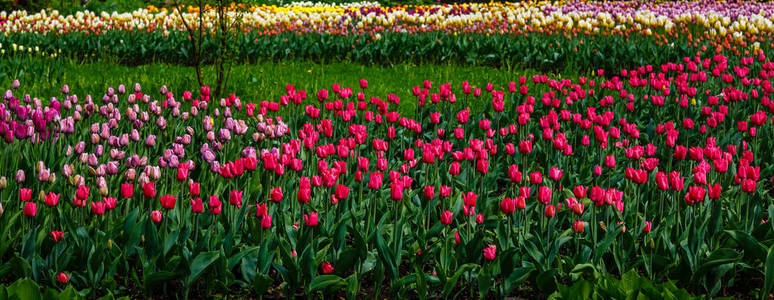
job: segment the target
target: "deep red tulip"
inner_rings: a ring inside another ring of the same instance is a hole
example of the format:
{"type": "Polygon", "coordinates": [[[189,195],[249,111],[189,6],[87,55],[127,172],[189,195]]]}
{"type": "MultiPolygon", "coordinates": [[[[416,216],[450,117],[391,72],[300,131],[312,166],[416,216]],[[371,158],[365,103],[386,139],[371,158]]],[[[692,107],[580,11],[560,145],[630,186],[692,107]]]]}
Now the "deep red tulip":
{"type": "Polygon", "coordinates": [[[505,197],[501,202],[500,204],[501,212],[505,214],[512,214],[515,212],[516,206],[516,199],[508,198],[510,197],[505,197]]]}
{"type": "Polygon", "coordinates": [[[552,189],[546,186],[540,186],[539,190],[538,191],[538,200],[545,205],[549,204],[551,200],[552,193],[552,189]]]}
{"type": "Polygon", "coordinates": [[[402,182],[398,181],[394,182],[390,185],[391,194],[390,192],[391,198],[391,199],[395,201],[399,201],[403,199],[403,193],[404,187],[402,182]]]}
{"type": "Polygon", "coordinates": [[[262,217],[261,222],[260,224],[263,229],[269,229],[271,226],[271,215],[265,214],[262,217]]]}
{"type": "Polygon", "coordinates": [[[318,218],[318,214],[315,212],[310,212],[309,215],[304,214],[303,216],[305,223],[306,226],[311,227],[317,226],[319,221],[318,218]]]}
{"type": "Polygon", "coordinates": [[[57,281],[63,284],[67,284],[69,281],[69,275],[63,272],[62,272],[57,275],[57,281]]]}
{"type": "Polygon", "coordinates": [[[746,179],[742,181],[742,191],[746,193],[754,193],[756,189],[757,185],[757,183],[755,180],[751,179],[746,179]]]}
{"type": "Polygon", "coordinates": [[[147,182],[149,183],[145,183],[143,187],[143,195],[147,198],[151,198],[155,197],[156,193],[155,184],[154,182],[147,182]]]}
{"type": "Polygon", "coordinates": [[[189,186],[189,191],[190,195],[196,197],[200,195],[201,191],[200,183],[196,182],[192,182],[189,186]]]}
{"type": "Polygon", "coordinates": [[[96,215],[104,215],[105,211],[105,207],[106,208],[103,202],[91,202],[92,213],[96,215]]]}
{"type": "Polygon", "coordinates": [[[426,199],[433,199],[435,196],[435,187],[431,185],[429,185],[424,187],[424,195],[426,199]]]}
{"type": "Polygon", "coordinates": [[[104,203],[106,210],[112,210],[116,207],[117,201],[117,199],[113,197],[103,197],[102,202],[104,203]]]}
{"type": "Polygon", "coordinates": [[[534,172],[530,174],[530,183],[533,185],[537,185],[542,184],[542,174],[539,172],[534,172]]]}
{"type": "Polygon", "coordinates": [[[175,207],[176,201],[176,197],[169,195],[164,195],[160,197],[160,201],[162,208],[167,209],[172,209],[175,207]]]}
{"type": "Polygon", "coordinates": [[[321,269],[323,274],[329,274],[333,272],[334,271],[334,267],[328,262],[326,262],[321,265],[321,269]]]}
{"type": "Polygon", "coordinates": [[[519,170],[518,167],[519,166],[514,164],[514,165],[509,166],[508,172],[509,178],[512,183],[520,183],[522,178],[522,174],[519,170]]]}
{"type": "Polygon", "coordinates": [[[184,181],[188,179],[189,171],[188,164],[182,163],[178,165],[177,171],[177,175],[176,177],[178,181],[184,181]]]}
{"type": "Polygon", "coordinates": [[[335,197],[339,200],[345,200],[348,196],[350,192],[350,188],[344,185],[339,184],[339,185],[336,186],[335,195],[335,197]]]}
{"type": "Polygon", "coordinates": [[[452,224],[453,218],[453,214],[451,211],[447,210],[443,211],[440,218],[442,224],[444,225],[448,225],[452,224]]]}
{"type": "Polygon", "coordinates": [[[707,186],[708,194],[709,199],[719,199],[720,195],[721,195],[722,187],[721,185],[716,183],[716,184],[707,186]]]}
{"type": "Polygon", "coordinates": [[[278,187],[273,188],[270,192],[270,201],[277,203],[280,203],[284,196],[281,187],[278,186],[278,187]]]}
{"type": "Polygon", "coordinates": [[[31,200],[31,197],[32,193],[31,189],[23,188],[21,188],[19,194],[19,198],[21,202],[27,202],[31,200]]]}
{"type": "Polygon", "coordinates": [[[222,203],[217,195],[212,195],[211,197],[210,195],[208,202],[208,206],[212,215],[219,215],[222,211],[222,203]]]}
{"type": "Polygon", "coordinates": [[[229,203],[233,205],[237,206],[237,209],[241,209],[242,203],[243,202],[242,197],[244,192],[239,190],[231,190],[229,194],[229,203]]]}
{"type": "Polygon", "coordinates": [[[127,199],[132,198],[134,193],[134,189],[133,184],[129,183],[123,183],[122,182],[120,191],[122,199],[127,199]]]}
{"type": "Polygon", "coordinates": [[[496,257],[496,246],[494,245],[488,245],[483,251],[483,255],[486,260],[493,261],[496,257]]]}
{"type": "Polygon", "coordinates": [[[195,213],[203,213],[204,209],[203,206],[203,202],[201,198],[197,198],[195,199],[190,199],[192,212],[195,213]]]}
{"type": "Polygon", "coordinates": [[[52,192],[50,192],[44,196],[44,201],[47,206],[51,207],[56,206],[60,198],[60,194],[56,194],[52,192]]]}
{"type": "Polygon", "coordinates": [[[578,199],[582,199],[586,197],[587,191],[588,189],[582,185],[578,185],[573,188],[573,192],[574,196],[578,199]]]}
{"type": "Polygon", "coordinates": [[[552,180],[557,181],[561,180],[561,179],[563,175],[563,170],[562,170],[557,167],[552,167],[549,171],[549,178],[552,180]]]}
{"type": "Polygon", "coordinates": [[[63,237],[65,232],[63,231],[56,231],[54,230],[50,232],[50,235],[54,241],[58,243],[59,242],[61,241],[63,237]]]}
{"type": "Polygon", "coordinates": [[[76,191],[76,197],[81,200],[83,201],[88,199],[89,195],[89,187],[82,185],[78,187],[76,191]]]}
{"type": "Polygon", "coordinates": [[[544,213],[545,216],[549,218],[553,218],[555,215],[556,211],[556,207],[553,205],[546,205],[544,213]]]}
{"type": "Polygon", "coordinates": [[[652,229],[652,225],[650,221],[646,221],[644,227],[643,226],[642,232],[646,234],[650,233],[652,229]]]}
{"type": "Polygon", "coordinates": [[[37,213],[37,206],[35,202],[26,202],[24,206],[24,215],[28,217],[35,217],[37,213]]]}

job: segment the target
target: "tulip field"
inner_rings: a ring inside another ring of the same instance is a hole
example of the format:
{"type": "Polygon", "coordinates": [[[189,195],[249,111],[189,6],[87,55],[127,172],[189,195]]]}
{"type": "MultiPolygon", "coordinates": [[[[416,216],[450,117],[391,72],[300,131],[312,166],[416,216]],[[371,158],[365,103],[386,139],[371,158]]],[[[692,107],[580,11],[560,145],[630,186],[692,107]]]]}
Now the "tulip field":
{"type": "MultiPolygon", "coordinates": [[[[680,299],[709,298],[772,299],[774,290],[774,92],[774,4],[753,2],[556,2],[471,4],[295,3],[288,5],[230,5],[229,17],[242,16],[233,50],[236,66],[221,96],[210,85],[198,86],[190,65],[189,39],[183,20],[215,18],[213,11],[150,6],[127,12],[0,11],[0,205],[0,299],[229,298],[425,298],[680,299]]],[[[203,64],[211,63],[222,52],[204,50],[203,64]]],[[[205,33],[205,47],[217,46],[205,33]]]]}

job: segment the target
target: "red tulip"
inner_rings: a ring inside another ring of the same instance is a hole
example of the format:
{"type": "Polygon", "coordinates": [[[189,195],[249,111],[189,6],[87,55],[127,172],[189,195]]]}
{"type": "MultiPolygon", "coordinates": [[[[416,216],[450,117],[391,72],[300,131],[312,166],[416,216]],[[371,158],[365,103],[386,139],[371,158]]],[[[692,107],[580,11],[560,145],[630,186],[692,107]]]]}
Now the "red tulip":
{"type": "Polygon", "coordinates": [[[116,207],[117,201],[117,199],[113,197],[103,197],[102,201],[104,204],[106,209],[108,210],[112,210],[116,207]]]}
{"type": "Polygon", "coordinates": [[[395,201],[399,201],[403,199],[403,189],[404,191],[403,183],[399,181],[397,181],[392,183],[390,187],[391,191],[390,196],[391,194],[391,199],[395,201]]]}
{"type": "Polygon", "coordinates": [[[557,167],[552,167],[549,171],[549,178],[552,180],[557,181],[561,180],[561,179],[563,175],[563,170],[562,170],[557,167]]]}
{"type": "Polygon", "coordinates": [[[478,196],[476,193],[472,192],[468,192],[463,194],[463,201],[466,206],[470,206],[472,207],[476,205],[477,198],[478,196]]]}
{"type": "Polygon", "coordinates": [[[614,168],[616,164],[615,156],[611,155],[607,155],[605,158],[604,164],[606,168],[614,168]]]}
{"type": "Polygon", "coordinates": [[[155,223],[160,223],[162,219],[162,212],[158,210],[153,210],[151,213],[151,220],[155,223]]]}
{"type": "Polygon", "coordinates": [[[195,199],[190,199],[192,212],[195,213],[203,213],[203,202],[201,198],[197,198],[195,199]]]}
{"type": "Polygon", "coordinates": [[[451,187],[447,186],[448,185],[444,185],[440,187],[440,193],[441,197],[449,197],[451,194],[451,187]]]}
{"type": "Polygon", "coordinates": [[[134,191],[133,184],[129,183],[122,183],[121,185],[120,194],[121,192],[121,197],[125,199],[128,199],[133,197],[134,191]]]}
{"type": "Polygon", "coordinates": [[[91,202],[92,213],[96,215],[103,215],[105,212],[105,206],[103,202],[91,202]]]}
{"type": "Polygon", "coordinates": [[[744,179],[746,180],[742,181],[742,188],[743,192],[748,193],[754,193],[756,189],[757,185],[757,183],[755,180],[751,179],[744,179]]]}
{"type": "Polygon", "coordinates": [[[645,224],[645,225],[642,230],[642,232],[646,234],[651,232],[652,228],[652,225],[650,221],[646,221],[645,224]]]}
{"type": "Polygon", "coordinates": [[[241,209],[242,204],[243,200],[242,201],[243,191],[235,190],[231,190],[229,194],[229,203],[233,205],[237,206],[238,209],[241,209]]]}
{"type": "Polygon", "coordinates": [[[309,215],[304,214],[303,216],[305,223],[306,226],[311,227],[317,226],[319,221],[318,220],[318,214],[315,212],[310,212],[309,215]]]}
{"type": "Polygon", "coordinates": [[[530,174],[530,183],[534,185],[537,185],[542,184],[542,174],[539,172],[534,172],[530,174]]]}
{"type": "Polygon", "coordinates": [[[271,190],[270,195],[270,201],[277,203],[280,203],[284,196],[282,190],[279,186],[271,190]]]}
{"type": "Polygon", "coordinates": [[[587,192],[587,188],[582,185],[578,185],[573,188],[573,193],[576,198],[581,199],[586,197],[587,192]]]}
{"type": "Polygon", "coordinates": [[[381,188],[383,181],[383,176],[381,172],[374,172],[370,174],[369,179],[368,188],[373,189],[377,189],[381,188]]]}
{"type": "Polygon", "coordinates": [[[184,181],[188,179],[189,171],[188,164],[184,163],[182,163],[178,165],[177,172],[177,177],[176,177],[178,181],[184,181]]]}
{"type": "Polygon", "coordinates": [[[24,206],[24,215],[28,217],[35,217],[37,213],[37,207],[35,202],[26,202],[24,206]]]}
{"type": "Polygon", "coordinates": [[[76,191],[76,197],[81,200],[87,200],[89,196],[89,187],[82,185],[78,187],[76,191]]]}
{"type": "Polygon", "coordinates": [[[478,216],[477,214],[475,220],[477,224],[482,224],[484,220],[484,216],[482,214],[478,214],[478,216]]]}
{"type": "Polygon", "coordinates": [[[511,214],[515,212],[516,206],[516,199],[512,199],[512,198],[507,197],[502,200],[500,204],[501,212],[505,214],[511,214]]]}
{"type": "Polygon", "coordinates": [[[326,262],[322,264],[321,267],[323,274],[329,274],[333,272],[334,270],[333,266],[328,262],[326,262]]]}
{"type": "Polygon", "coordinates": [[[344,185],[338,184],[335,191],[335,195],[338,200],[345,200],[348,196],[350,192],[350,188],[344,185]]]}
{"type": "Polygon", "coordinates": [[[59,242],[61,241],[64,235],[64,231],[51,231],[50,234],[53,240],[58,243],[59,242]]]}
{"type": "Polygon", "coordinates": [[[57,275],[57,281],[63,284],[67,284],[69,281],[69,277],[66,273],[62,272],[61,273],[57,275]]]}
{"type": "Polygon", "coordinates": [[[496,255],[496,246],[494,245],[488,245],[483,251],[484,258],[487,260],[492,261],[495,259],[496,255]]]}
{"type": "Polygon", "coordinates": [[[552,189],[546,186],[540,186],[539,190],[538,191],[538,200],[545,205],[549,204],[551,200],[552,189]]]}
{"type": "Polygon", "coordinates": [[[56,206],[60,198],[60,195],[52,192],[50,192],[44,196],[45,204],[50,207],[56,206]]]}
{"type": "Polygon", "coordinates": [[[460,244],[461,241],[459,231],[455,231],[454,235],[455,237],[455,242],[456,244],[460,244]]]}
{"type": "Polygon", "coordinates": [[[147,182],[149,183],[145,183],[143,187],[143,195],[147,198],[151,198],[155,197],[156,193],[155,184],[154,182],[147,182]]]}
{"type": "Polygon", "coordinates": [[[431,185],[424,187],[424,195],[426,199],[433,199],[435,196],[435,191],[434,189],[435,187],[431,185]]]}
{"type": "Polygon", "coordinates": [[[515,200],[515,208],[521,210],[526,208],[526,204],[525,197],[521,196],[519,196],[513,200],[515,200]]]}
{"type": "Polygon", "coordinates": [[[668,190],[669,188],[668,178],[666,174],[660,171],[658,172],[657,172],[655,177],[657,188],[660,190],[668,190]]]}
{"type": "Polygon", "coordinates": [[[451,211],[447,210],[443,211],[440,218],[442,224],[444,225],[448,225],[452,224],[453,218],[453,214],[451,211]]]}
{"type": "Polygon", "coordinates": [[[456,176],[460,174],[460,171],[461,167],[460,163],[455,161],[450,164],[449,173],[451,175],[456,176]]]}
{"type": "Polygon", "coordinates": [[[267,214],[266,214],[262,216],[261,222],[260,224],[263,229],[267,229],[271,227],[271,216],[267,214]]]}
{"type": "Polygon", "coordinates": [[[161,196],[160,201],[162,208],[167,209],[172,209],[175,207],[176,201],[176,197],[169,195],[163,195],[165,196],[161,196]]]}
{"type": "Polygon", "coordinates": [[[222,211],[222,203],[217,195],[212,195],[211,197],[210,195],[208,202],[208,206],[212,215],[219,215],[222,211]]]}
{"type": "Polygon", "coordinates": [[[574,224],[573,228],[576,233],[583,233],[584,231],[585,224],[583,221],[577,220],[574,223],[574,224]]]}
{"type": "Polygon", "coordinates": [[[709,199],[719,199],[722,189],[721,185],[716,183],[716,184],[707,186],[708,194],[709,199]]]}
{"type": "Polygon", "coordinates": [[[201,190],[200,183],[196,182],[192,182],[189,186],[189,192],[191,196],[199,196],[201,192],[201,190]]]}
{"type": "Polygon", "coordinates": [[[553,218],[555,215],[556,211],[556,207],[553,205],[546,205],[544,213],[545,216],[549,218],[553,218]]]}
{"type": "Polygon", "coordinates": [[[514,165],[509,166],[508,173],[511,182],[514,183],[520,183],[520,182],[522,178],[522,173],[519,171],[518,167],[519,166],[514,164],[514,165]]]}
{"type": "Polygon", "coordinates": [[[21,188],[19,194],[19,198],[21,202],[27,202],[31,200],[31,197],[32,193],[31,189],[23,188],[21,188]]]}
{"type": "Polygon", "coordinates": [[[697,202],[702,202],[704,199],[706,192],[706,191],[703,187],[697,186],[689,186],[688,192],[686,193],[685,197],[685,201],[688,205],[693,204],[697,202]]]}

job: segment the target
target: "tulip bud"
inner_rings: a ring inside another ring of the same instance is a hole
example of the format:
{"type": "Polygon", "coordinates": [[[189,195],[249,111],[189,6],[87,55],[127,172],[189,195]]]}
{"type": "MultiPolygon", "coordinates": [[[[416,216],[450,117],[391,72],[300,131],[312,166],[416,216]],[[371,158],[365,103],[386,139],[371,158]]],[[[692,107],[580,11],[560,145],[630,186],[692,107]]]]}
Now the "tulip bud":
{"type": "Polygon", "coordinates": [[[15,181],[18,183],[23,183],[26,179],[25,172],[22,170],[20,169],[16,172],[15,177],[15,181]]]}
{"type": "Polygon", "coordinates": [[[1,202],[0,205],[0,216],[2,216],[4,212],[4,210],[1,202]]]}
{"type": "Polygon", "coordinates": [[[7,186],[7,180],[5,176],[1,176],[0,179],[0,191],[6,188],[7,186]]]}
{"type": "Polygon", "coordinates": [[[107,247],[106,247],[108,250],[112,249],[112,245],[113,245],[112,239],[109,239],[107,243],[107,247]]]}

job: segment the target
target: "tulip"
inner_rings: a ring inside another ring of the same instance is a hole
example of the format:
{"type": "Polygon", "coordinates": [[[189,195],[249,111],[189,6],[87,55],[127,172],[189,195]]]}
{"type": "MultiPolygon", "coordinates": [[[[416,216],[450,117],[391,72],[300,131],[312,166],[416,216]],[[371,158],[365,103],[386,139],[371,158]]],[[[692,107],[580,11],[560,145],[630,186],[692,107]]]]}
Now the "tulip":
{"type": "Polygon", "coordinates": [[[50,207],[56,206],[60,198],[60,194],[56,194],[52,192],[49,193],[44,196],[45,200],[45,204],[50,207]]]}
{"type": "Polygon", "coordinates": [[[546,186],[540,186],[539,190],[538,191],[538,200],[545,205],[547,205],[551,200],[552,193],[552,189],[546,186]]]}
{"type": "Polygon", "coordinates": [[[454,235],[455,239],[455,243],[458,244],[460,244],[461,241],[459,231],[455,231],[454,235]]]}
{"type": "Polygon", "coordinates": [[[474,207],[476,204],[477,199],[478,195],[476,193],[472,192],[468,192],[463,194],[463,203],[467,206],[474,207]]]}
{"type": "Polygon", "coordinates": [[[484,220],[484,216],[482,214],[478,214],[477,216],[476,214],[475,222],[478,224],[482,224],[484,220]]]}
{"type": "Polygon", "coordinates": [[[160,201],[162,208],[167,209],[172,209],[175,207],[176,201],[176,197],[169,195],[164,195],[160,197],[160,201]]]}
{"type": "Polygon", "coordinates": [[[403,199],[403,192],[404,188],[402,183],[399,181],[395,181],[397,182],[393,182],[390,186],[390,191],[391,199],[395,201],[399,201],[403,199]]]}
{"type": "Polygon", "coordinates": [[[496,255],[496,246],[494,245],[488,245],[483,251],[484,258],[487,260],[492,261],[495,259],[496,255]]]}
{"type": "Polygon", "coordinates": [[[582,185],[578,185],[573,188],[573,193],[576,198],[581,199],[586,197],[587,191],[588,189],[582,185]]]}
{"type": "Polygon", "coordinates": [[[746,180],[742,181],[742,191],[746,193],[754,193],[756,189],[757,183],[755,180],[751,179],[744,179],[746,180]]]}
{"type": "Polygon", "coordinates": [[[129,199],[133,197],[134,192],[134,188],[132,184],[130,183],[122,183],[121,186],[120,191],[121,197],[125,199],[129,199]]]}
{"type": "Polygon", "coordinates": [[[514,164],[514,165],[509,166],[508,173],[509,178],[512,183],[520,183],[522,178],[522,173],[518,170],[518,166],[514,164]]]}
{"type": "Polygon", "coordinates": [[[309,215],[304,214],[303,216],[305,223],[305,225],[309,227],[313,227],[318,226],[318,222],[319,222],[318,218],[318,214],[315,212],[310,212],[309,215]]]}
{"type": "Polygon", "coordinates": [[[426,199],[432,199],[435,197],[435,193],[434,186],[425,186],[424,189],[424,195],[426,199]]]}
{"type": "Polygon", "coordinates": [[[278,186],[270,191],[270,201],[277,203],[280,203],[284,196],[283,197],[283,193],[281,187],[278,186]]]}
{"type": "Polygon", "coordinates": [[[549,218],[553,218],[555,215],[556,211],[556,207],[553,205],[546,205],[544,213],[545,216],[549,218]]]}
{"type": "Polygon", "coordinates": [[[64,235],[64,231],[53,231],[53,229],[50,233],[50,235],[54,241],[58,243],[59,242],[61,241],[64,235]]]}
{"type": "Polygon", "coordinates": [[[339,184],[336,188],[335,191],[335,197],[339,200],[343,200],[347,198],[349,194],[350,190],[347,186],[339,184]]]}
{"type": "Polygon", "coordinates": [[[69,281],[69,277],[66,273],[62,272],[57,275],[57,281],[63,284],[67,284],[69,281]]]}
{"type": "Polygon", "coordinates": [[[646,221],[644,226],[642,230],[642,234],[643,233],[647,234],[651,232],[652,228],[652,225],[650,221],[646,221]]]}
{"type": "Polygon", "coordinates": [[[611,155],[607,155],[605,158],[604,164],[606,168],[614,168],[616,164],[615,157],[616,156],[611,155]]]}
{"type": "Polygon", "coordinates": [[[235,190],[231,190],[229,194],[229,203],[233,205],[238,206],[236,207],[241,210],[242,202],[243,191],[235,190]]]}
{"type": "Polygon", "coordinates": [[[721,185],[716,183],[716,184],[707,186],[708,194],[709,199],[719,199],[721,194],[722,188],[722,186],[721,185]]]}
{"type": "Polygon", "coordinates": [[[260,224],[263,229],[269,229],[271,226],[271,215],[266,214],[262,216],[262,218],[260,224]]]}
{"type": "Polygon", "coordinates": [[[184,181],[188,179],[189,173],[188,165],[186,164],[179,164],[177,170],[177,175],[176,177],[178,181],[184,181]]]}
{"type": "Polygon", "coordinates": [[[542,184],[542,174],[539,172],[534,172],[530,174],[530,183],[534,185],[537,185],[542,184]]]}
{"type": "Polygon", "coordinates": [[[4,210],[1,202],[0,205],[0,216],[2,216],[4,212],[4,210]]]}
{"type": "Polygon", "coordinates": [[[211,195],[209,198],[208,202],[208,206],[210,209],[210,213],[213,215],[218,215],[221,213],[222,207],[222,203],[217,195],[211,195]]]}
{"type": "Polygon", "coordinates": [[[563,175],[563,170],[562,170],[557,167],[552,167],[549,171],[549,178],[555,181],[560,181],[563,175]]]}
{"type": "Polygon", "coordinates": [[[447,210],[443,211],[440,218],[442,224],[445,225],[449,225],[452,223],[453,219],[453,214],[451,211],[447,210]]]}
{"type": "Polygon", "coordinates": [[[35,202],[26,202],[24,206],[24,215],[28,217],[35,217],[37,213],[37,207],[35,202]]]}
{"type": "Polygon", "coordinates": [[[143,195],[147,198],[151,198],[155,197],[156,193],[155,184],[154,182],[148,182],[143,185],[143,195]]]}
{"type": "Polygon", "coordinates": [[[7,180],[5,176],[0,176],[0,191],[1,191],[7,187],[7,180]]]}
{"type": "Polygon", "coordinates": [[[157,224],[161,222],[162,218],[162,212],[158,210],[153,210],[151,213],[151,218],[152,222],[157,223],[157,224]]]}
{"type": "Polygon", "coordinates": [[[192,196],[199,196],[201,191],[200,184],[200,183],[195,182],[191,182],[189,186],[189,192],[191,195],[192,196]]]}
{"type": "Polygon", "coordinates": [[[92,213],[96,215],[103,215],[105,212],[105,208],[106,210],[105,204],[102,202],[91,202],[92,213]]]}
{"type": "Polygon", "coordinates": [[[577,220],[574,223],[574,224],[573,228],[576,233],[583,233],[584,231],[585,224],[583,221],[577,220]]]}
{"type": "Polygon", "coordinates": [[[323,274],[329,274],[333,272],[334,270],[333,266],[328,262],[326,262],[322,264],[321,267],[323,274]]]}
{"type": "Polygon", "coordinates": [[[507,197],[502,200],[500,204],[501,212],[505,214],[512,214],[515,212],[516,206],[516,199],[512,199],[512,198],[507,197]]]}
{"type": "Polygon", "coordinates": [[[19,194],[19,198],[21,202],[27,202],[31,200],[31,197],[32,193],[31,189],[23,188],[21,188],[19,194]]]}
{"type": "Polygon", "coordinates": [[[190,199],[192,212],[195,213],[203,213],[204,208],[203,207],[203,202],[201,198],[197,198],[195,199],[190,199]]]}
{"type": "Polygon", "coordinates": [[[444,185],[440,187],[440,193],[441,197],[449,197],[451,194],[451,187],[447,186],[448,185],[444,185]]]}

